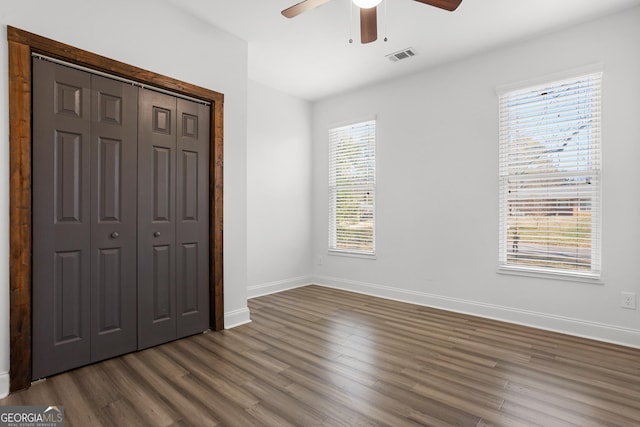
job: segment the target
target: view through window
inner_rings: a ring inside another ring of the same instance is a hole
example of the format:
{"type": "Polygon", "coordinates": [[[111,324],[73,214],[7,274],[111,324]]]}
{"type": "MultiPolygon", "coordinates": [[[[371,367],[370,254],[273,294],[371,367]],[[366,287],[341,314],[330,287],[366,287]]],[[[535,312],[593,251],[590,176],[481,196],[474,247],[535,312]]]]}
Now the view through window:
{"type": "Polygon", "coordinates": [[[600,133],[601,100],[601,73],[596,73],[534,87],[501,93],[499,103],[500,145],[499,149],[500,203],[500,236],[499,259],[501,267],[596,276],[600,273],[600,172],[601,163],[600,133]]]}
{"type": "Polygon", "coordinates": [[[372,120],[329,129],[329,251],[371,255],[375,254],[375,141],[376,121],[372,120]]]}

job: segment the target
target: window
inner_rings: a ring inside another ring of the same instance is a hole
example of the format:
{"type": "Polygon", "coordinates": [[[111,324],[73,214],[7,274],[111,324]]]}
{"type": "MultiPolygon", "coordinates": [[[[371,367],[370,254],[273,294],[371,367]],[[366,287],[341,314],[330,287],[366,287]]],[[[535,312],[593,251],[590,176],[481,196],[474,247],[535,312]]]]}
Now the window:
{"type": "Polygon", "coordinates": [[[340,252],[368,255],[375,255],[375,120],[363,122],[335,128],[329,129],[329,250],[340,252]]]}
{"type": "Polygon", "coordinates": [[[501,93],[499,101],[499,127],[500,131],[499,154],[500,208],[499,264],[502,268],[598,277],[600,273],[600,187],[601,149],[600,145],[601,73],[596,73],[534,87],[501,93]]]}

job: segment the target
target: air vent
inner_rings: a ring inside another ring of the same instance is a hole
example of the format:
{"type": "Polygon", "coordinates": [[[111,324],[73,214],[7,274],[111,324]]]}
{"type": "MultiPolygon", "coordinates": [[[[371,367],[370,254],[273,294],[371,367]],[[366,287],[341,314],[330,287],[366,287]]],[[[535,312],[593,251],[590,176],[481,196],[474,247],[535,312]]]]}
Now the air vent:
{"type": "Polygon", "coordinates": [[[410,58],[416,55],[416,52],[412,47],[395,52],[391,54],[386,55],[386,56],[390,61],[394,62],[398,62],[398,61],[410,58]]]}

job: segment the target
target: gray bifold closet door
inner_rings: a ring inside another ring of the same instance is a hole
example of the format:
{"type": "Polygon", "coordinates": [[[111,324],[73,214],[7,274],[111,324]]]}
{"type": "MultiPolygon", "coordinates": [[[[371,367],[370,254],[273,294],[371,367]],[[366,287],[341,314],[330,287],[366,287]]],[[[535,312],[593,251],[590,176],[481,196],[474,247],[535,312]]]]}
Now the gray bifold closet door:
{"type": "Polygon", "coordinates": [[[137,190],[135,185],[137,164],[137,88],[42,60],[33,60],[34,121],[33,148],[33,354],[32,375],[35,379],[135,350],[137,345],[136,292],[136,213],[137,190]]]}
{"type": "Polygon", "coordinates": [[[208,202],[209,123],[210,107],[194,102],[147,90],[140,89],[138,182],[140,187],[138,217],[138,345],[140,349],[200,332],[208,328],[209,310],[208,286],[209,258],[209,209],[208,202]]]}
{"type": "Polygon", "coordinates": [[[209,324],[208,257],[209,243],[208,180],[210,107],[180,99],[42,60],[33,60],[33,307],[32,378],[36,379],[94,362],[204,331],[209,324]]]}

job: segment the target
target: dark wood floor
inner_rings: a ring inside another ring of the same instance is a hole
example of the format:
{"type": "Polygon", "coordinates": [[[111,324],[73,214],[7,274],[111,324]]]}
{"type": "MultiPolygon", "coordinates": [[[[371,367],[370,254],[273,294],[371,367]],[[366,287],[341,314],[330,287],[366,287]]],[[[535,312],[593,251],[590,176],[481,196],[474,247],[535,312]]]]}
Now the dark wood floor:
{"type": "Polygon", "coordinates": [[[250,300],[252,323],[228,331],[203,334],[58,375],[0,401],[2,405],[64,405],[66,426],[217,426],[405,426],[428,425],[489,426],[640,425],[640,351],[503,323],[320,287],[310,286],[250,300]]]}

